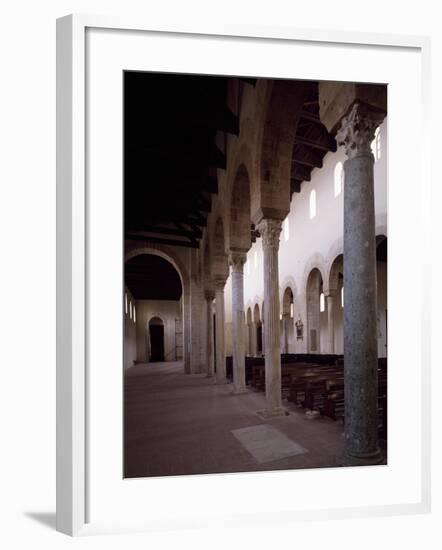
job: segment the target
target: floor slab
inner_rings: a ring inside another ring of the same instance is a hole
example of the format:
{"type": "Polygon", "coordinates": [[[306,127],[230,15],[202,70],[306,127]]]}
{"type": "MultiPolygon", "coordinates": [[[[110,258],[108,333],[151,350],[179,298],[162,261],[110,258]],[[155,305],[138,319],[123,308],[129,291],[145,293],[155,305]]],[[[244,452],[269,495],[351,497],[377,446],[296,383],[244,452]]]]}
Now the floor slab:
{"type": "Polygon", "coordinates": [[[304,411],[287,402],[283,403],[290,415],[263,420],[255,413],[266,407],[265,393],[250,390],[242,395],[233,395],[231,384],[218,385],[204,375],[185,375],[182,363],[151,363],[137,365],[126,370],[125,374],[124,433],[124,445],[125,477],[140,477],[310,468],[335,467],[343,449],[342,424],[323,417],[313,421],[306,419],[304,411]]]}

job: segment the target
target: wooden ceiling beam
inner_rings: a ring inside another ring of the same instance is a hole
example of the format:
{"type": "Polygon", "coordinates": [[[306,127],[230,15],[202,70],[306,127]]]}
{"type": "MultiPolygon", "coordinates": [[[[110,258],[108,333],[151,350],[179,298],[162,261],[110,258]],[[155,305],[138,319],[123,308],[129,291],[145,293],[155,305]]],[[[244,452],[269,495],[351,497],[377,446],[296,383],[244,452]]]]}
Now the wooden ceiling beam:
{"type": "Polygon", "coordinates": [[[336,143],[334,139],[330,137],[327,142],[324,140],[318,141],[306,138],[299,136],[295,136],[295,144],[299,144],[308,147],[328,152],[335,152],[337,148],[336,143]]]}
{"type": "Polygon", "coordinates": [[[181,225],[177,224],[176,228],[170,227],[164,227],[160,225],[151,224],[145,223],[140,223],[138,224],[131,224],[126,230],[127,233],[140,232],[154,233],[158,234],[176,236],[180,236],[185,237],[191,239],[198,239],[202,238],[202,231],[199,227],[195,226],[195,229],[190,230],[185,228],[181,225]]]}
{"type": "Polygon", "coordinates": [[[125,239],[128,240],[145,241],[154,243],[163,244],[170,246],[178,246],[192,248],[199,248],[199,243],[195,240],[183,240],[155,237],[141,233],[136,233],[130,232],[125,235],[125,239]]]}

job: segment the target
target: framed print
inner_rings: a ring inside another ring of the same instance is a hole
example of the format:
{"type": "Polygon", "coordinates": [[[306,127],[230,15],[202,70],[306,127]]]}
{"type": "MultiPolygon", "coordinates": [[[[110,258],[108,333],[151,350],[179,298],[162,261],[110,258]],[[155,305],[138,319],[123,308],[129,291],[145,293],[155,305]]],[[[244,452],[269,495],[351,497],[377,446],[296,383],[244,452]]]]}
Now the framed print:
{"type": "Polygon", "coordinates": [[[158,28],[152,25],[75,14],[57,22],[57,344],[57,529],[70,535],[317,518],[423,513],[429,510],[429,325],[425,310],[425,250],[420,244],[428,234],[427,122],[428,40],[421,38],[276,29],[158,28]]]}

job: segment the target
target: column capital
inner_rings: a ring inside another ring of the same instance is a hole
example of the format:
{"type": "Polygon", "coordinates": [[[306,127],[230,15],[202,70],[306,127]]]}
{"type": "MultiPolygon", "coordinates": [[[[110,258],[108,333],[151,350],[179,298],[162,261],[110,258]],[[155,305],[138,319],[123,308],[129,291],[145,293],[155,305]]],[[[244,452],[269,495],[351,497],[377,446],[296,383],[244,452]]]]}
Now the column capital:
{"type": "Polygon", "coordinates": [[[214,280],[215,291],[223,291],[226,283],[226,278],[222,277],[215,277],[214,280]]]}
{"type": "Polygon", "coordinates": [[[356,102],[352,107],[347,115],[343,117],[335,139],[340,147],[342,144],[349,159],[353,158],[360,153],[371,153],[371,144],[374,138],[376,129],[381,123],[385,117],[385,113],[366,104],[361,102],[356,102]]]}
{"type": "Polygon", "coordinates": [[[237,251],[231,251],[229,257],[229,262],[232,267],[232,271],[237,272],[243,272],[243,267],[247,259],[247,255],[245,252],[237,251]]]}
{"type": "Polygon", "coordinates": [[[215,297],[215,293],[214,290],[210,289],[206,289],[204,292],[205,299],[208,301],[213,301],[215,297]]]}
{"type": "Polygon", "coordinates": [[[279,245],[279,237],[281,232],[282,226],[281,220],[269,218],[263,218],[256,227],[260,233],[263,240],[263,246],[278,247],[279,245]]]}

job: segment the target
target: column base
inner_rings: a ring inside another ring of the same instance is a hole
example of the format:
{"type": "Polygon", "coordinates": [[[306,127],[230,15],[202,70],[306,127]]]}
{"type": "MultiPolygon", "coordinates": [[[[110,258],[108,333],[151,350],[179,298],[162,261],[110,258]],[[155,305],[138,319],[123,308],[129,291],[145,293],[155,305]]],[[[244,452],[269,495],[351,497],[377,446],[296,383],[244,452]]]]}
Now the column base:
{"type": "Polygon", "coordinates": [[[232,391],[233,394],[236,395],[240,395],[248,393],[248,391],[246,387],[244,386],[240,386],[242,387],[236,388],[234,387],[232,391]]]}
{"type": "Polygon", "coordinates": [[[257,416],[264,420],[280,417],[288,416],[290,414],[287,410],[282,407],[275,407],[277,408],[272,408],[266,409],[259,411],[256,412],[257,416]]]}
{"type": "Polygon", "coordinates": [[[216,382],[217,384],[222,385],[228,384],[230,382],[226,379],[228,378],[218,379],[217,377],[216,382]]]}
{"type": "Polygon", "coordinates": [[[385,464],[385,460],[382,452],[379,448],[378,450],[368,453],[361,453],[357,455],[352,455],[345,452],[342,456],[338,458],[338,464],[341,466],[361,466],[380,465],[385,464]]]}
{"type": "Polygon", "coordinates": [[[215,375],[213,374],[206,374],[206,378],[214,378],[215,375]]]}

